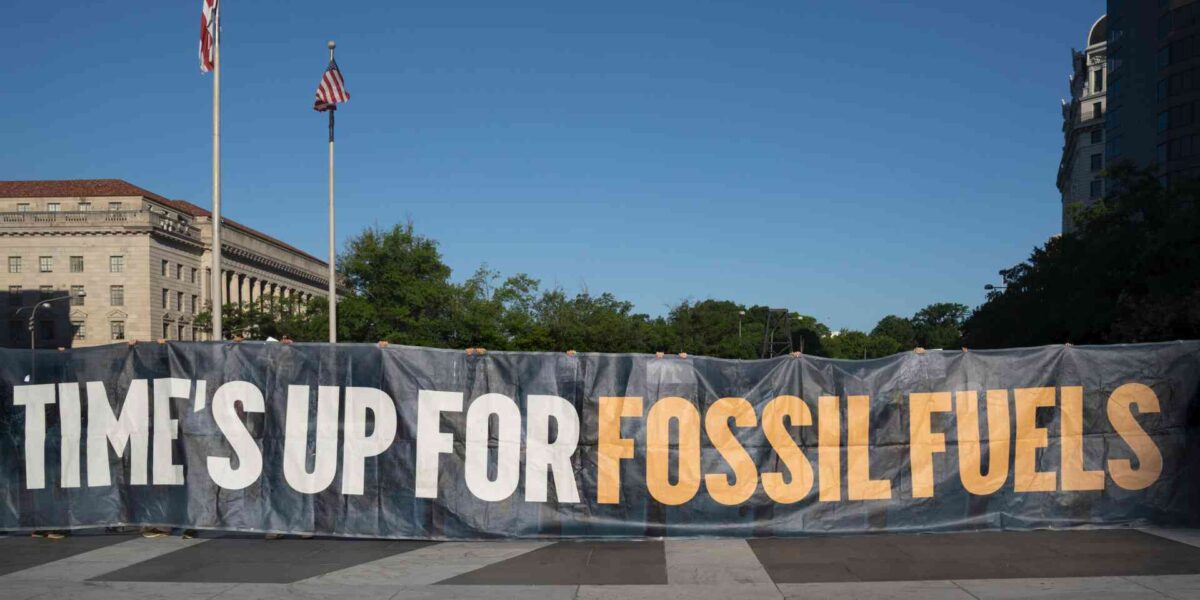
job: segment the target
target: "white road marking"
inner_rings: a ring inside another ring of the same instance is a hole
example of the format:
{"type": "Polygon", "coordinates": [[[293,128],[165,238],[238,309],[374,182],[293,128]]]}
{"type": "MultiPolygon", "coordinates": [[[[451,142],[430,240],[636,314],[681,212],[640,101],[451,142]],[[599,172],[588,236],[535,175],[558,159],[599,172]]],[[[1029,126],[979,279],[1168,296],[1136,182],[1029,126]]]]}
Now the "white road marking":
{"type": "Polygon", "coordinates": [[[741,539],[721,539],[675,540],[667,539],[664,544],[668,583],[679,584],[734,585],[739,584],[773,584],[772,580],[746,541],[741,539]]]}
{"type": "Polygon", "coordinates": [[[7,581],[20,580],[32,580],[70,582],[80,582],[207,541],[203,539],[194,539],[186,540],[176,537],[149,539],[138,537],[131,540],[97,549],[8,574],[0,578],[0,585],[7,581]]]}
{"type": "Polygon", "coordinates": [[[553,542],[522,541],[497,541],[493,542],[448,542],[436,544],[304,580],[296,584],[308,582],[325,584],[366,585],[428,585],[548,546],[553,542]]]}

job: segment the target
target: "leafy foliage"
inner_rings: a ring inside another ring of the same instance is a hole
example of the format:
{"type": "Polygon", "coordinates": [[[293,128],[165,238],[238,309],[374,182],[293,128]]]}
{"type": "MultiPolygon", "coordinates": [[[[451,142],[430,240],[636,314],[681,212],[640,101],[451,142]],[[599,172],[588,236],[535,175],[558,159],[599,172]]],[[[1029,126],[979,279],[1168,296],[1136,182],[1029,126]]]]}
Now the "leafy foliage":
{"type": "MultiPolygon", "coordinates": [[[[369,228],[350,241],[339,260],[348,291],[339,303],[339,340],[350,342],[388,341],[401,344],[453,348],[482,347],[495,350],[629,352],[678,352],[739,359],[759,358],[763,350],[769,306],[746,306],[726,299],[686,300],[672,306],[663,318],[636,312],[632,304],[609,293],[594,294],[587,290],[572,294],[560,288],[543,289],[539,281],[524,274],[506,277],[484,265],[462,283],[451,282],[451,270],[443,261],[436,242],[415,232],[412,223],[386,228],[369,228]]],[[[869,335],[859,332],[833,332],[813,317],[792,312],[788,315],[792,349],[812,354],[846,358],[872,358],[911,348],[919,340],[958,336],[956,327],[966,309],[960,305],[935,304],[910,319],[886,316],[869,335]]],[[[328,305],[322,296],[303,306],[287,301],[224,306],[227,335],[257,339],[289,337],[297,341],[321,341],[327,339],[328,305]]],[[[210,317],[206,312],[197,321],[205,325],[210,317]]]]}
{"type": "Polygon", "coordinates": [[[1074,213],[1078,228],[1035,249],[1027,261],[1001,271],[1005,288],[992,293],[964,324],[966,344],[973,347],[1002,347],[1062,343],[1146,342],[1200,337],[1200,207],[1196,201],[1200,190],[1195,182],[1164,188],[1152,171],[1119,164],[1108,173],[1115,184],[1105,201],[1074,213]]]}

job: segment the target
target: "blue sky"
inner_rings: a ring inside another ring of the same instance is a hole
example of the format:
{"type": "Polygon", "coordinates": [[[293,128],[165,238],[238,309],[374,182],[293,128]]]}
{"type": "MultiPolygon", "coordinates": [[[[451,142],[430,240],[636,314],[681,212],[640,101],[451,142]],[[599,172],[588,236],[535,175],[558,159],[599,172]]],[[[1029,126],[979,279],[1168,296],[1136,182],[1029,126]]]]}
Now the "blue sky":
{"type": "MultiPolygon", "coordinates": [[[[886,313],[908,315],[934,300],[980,304],[984,285],[1059,230],[1060,206],[1054,181],[1062,140],[1058,99],[1067,94],[1070,49],[1083,46],[1089,25],[1105,10],[1103,0],[1014,1],[1002,4],[953,1],[569,2],[223,1],[223,193],[226,214],[325,257],[326,123],[310,106],[332,37],[352,99],[338,115],[338,246],[362,228],[413,219],[419,231],[436,239],[459,280],[484,263],[505,273],[524,272],[569,290],[610,291],[654,315],[681,299],[717,298],[792,308],[836,327],[869,328],[886,313]]],[[[211,80],[197,69],[200,1],[95,0],[85,3],[21,2],[7,9],[0,44],[6,59],[0,91],[0,179],[121,178],[172,198],[210,204],[211,80]]]]}

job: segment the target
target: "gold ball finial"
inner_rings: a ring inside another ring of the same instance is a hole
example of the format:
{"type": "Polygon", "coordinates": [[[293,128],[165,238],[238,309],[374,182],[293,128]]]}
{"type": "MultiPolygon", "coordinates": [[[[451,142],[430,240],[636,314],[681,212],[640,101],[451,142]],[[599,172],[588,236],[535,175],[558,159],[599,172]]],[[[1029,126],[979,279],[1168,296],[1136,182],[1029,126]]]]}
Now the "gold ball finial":
{"type": "Polygon", "coordinates": [[[327,44],[328,48],[332,50],[336,47],[336,43],[334,41],[330,40],[327,44]]]}

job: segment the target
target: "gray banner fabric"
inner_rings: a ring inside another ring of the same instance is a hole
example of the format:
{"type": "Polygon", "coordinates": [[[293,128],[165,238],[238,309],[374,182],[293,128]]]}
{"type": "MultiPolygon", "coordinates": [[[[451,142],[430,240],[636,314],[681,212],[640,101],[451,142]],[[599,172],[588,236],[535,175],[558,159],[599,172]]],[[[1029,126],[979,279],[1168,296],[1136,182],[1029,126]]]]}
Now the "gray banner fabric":
{"type": "Polygon", "coordinates": [[[395,346],[258,343],[145,343],[57,351],[0,349],[0,530],[72,528],[123,524],[395,538],[447,539],[702,536],[790,536],[823,533],[1013,529],[1131,524],[1198,525],[1200,514],[1200,341],[1137,345],[911,352],[874,360],[848,361],[796,355],[756,361],[612,354],[486,353],[395,346]]]}

